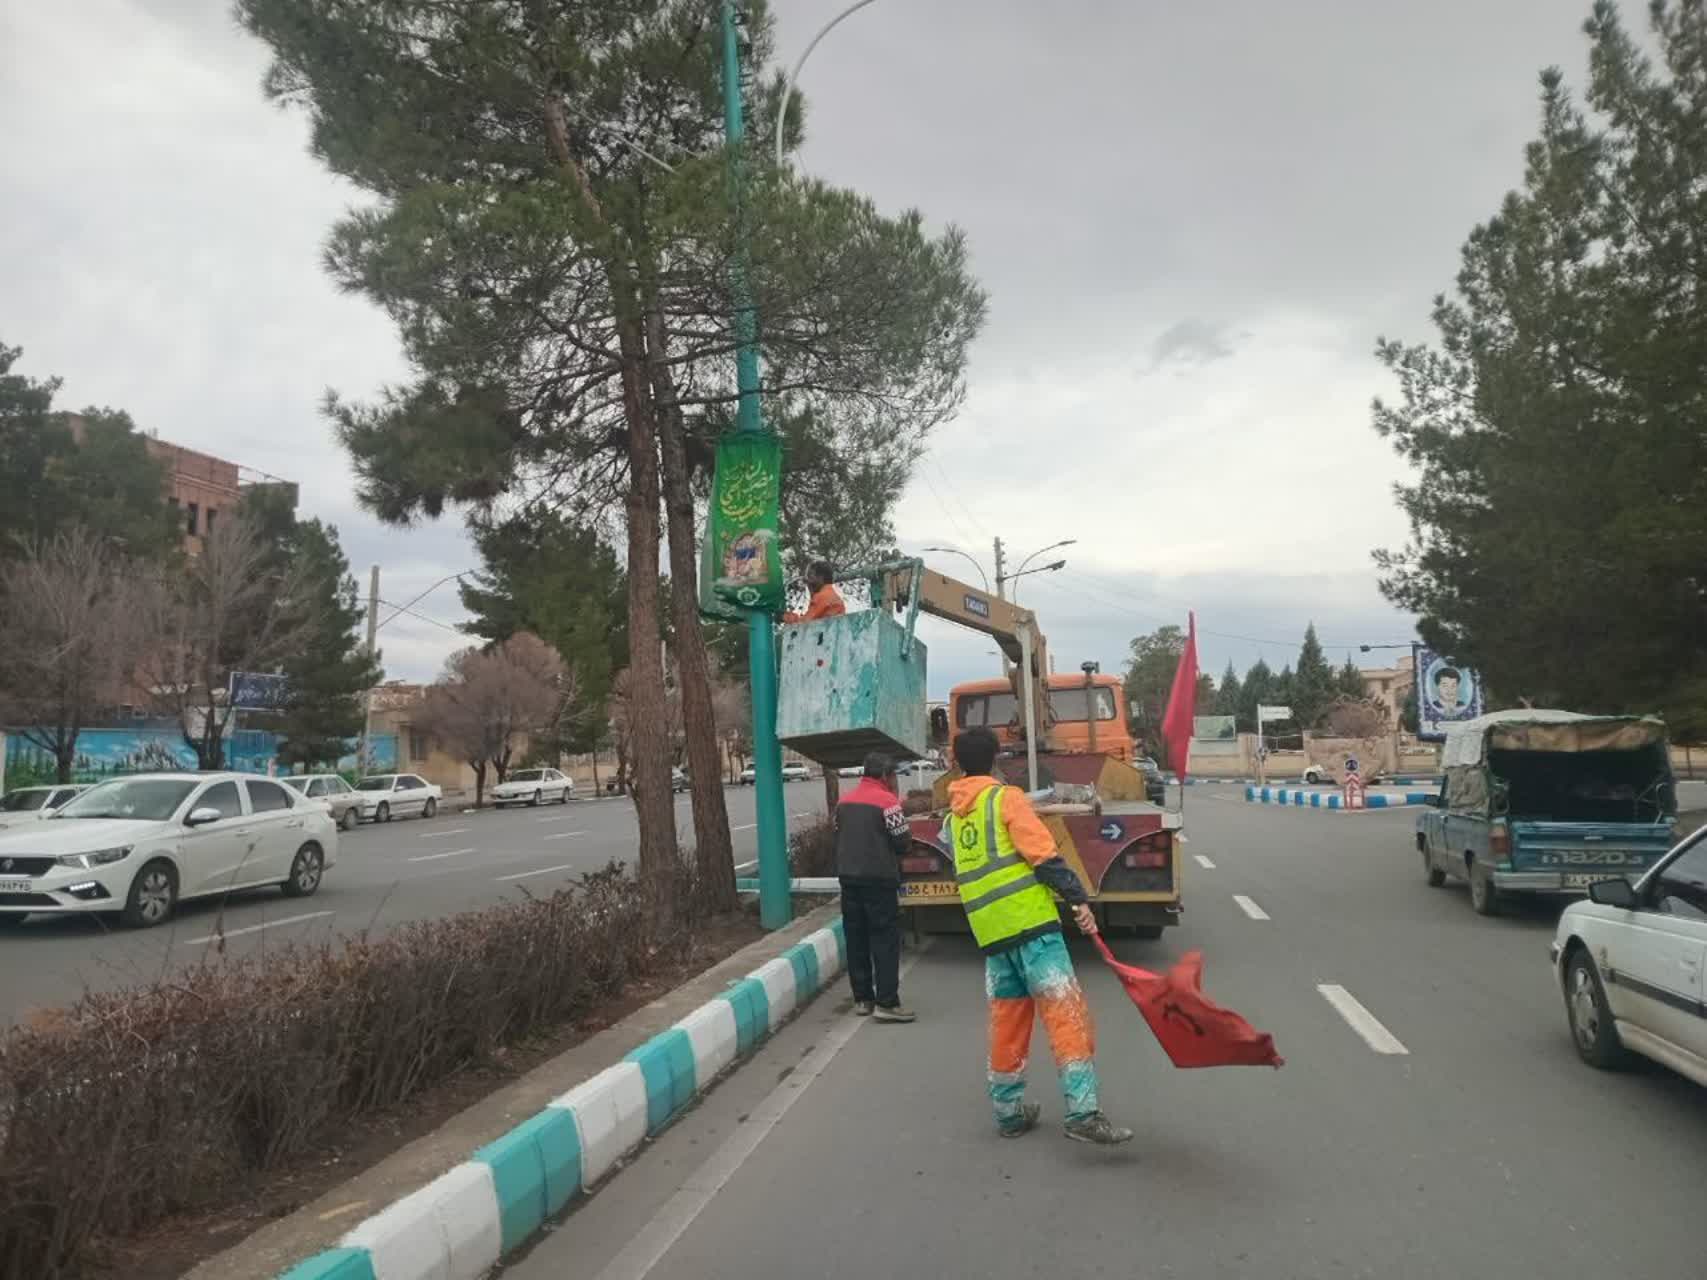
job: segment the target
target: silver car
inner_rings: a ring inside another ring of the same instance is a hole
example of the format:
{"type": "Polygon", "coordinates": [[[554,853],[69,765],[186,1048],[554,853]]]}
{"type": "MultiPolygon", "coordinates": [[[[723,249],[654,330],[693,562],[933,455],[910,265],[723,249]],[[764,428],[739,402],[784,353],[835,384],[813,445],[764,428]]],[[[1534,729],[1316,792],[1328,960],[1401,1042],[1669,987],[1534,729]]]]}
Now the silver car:
{"type": "Polygon", "coordinates": [[[344,778],[336,774],[318,774],[283,777],[276,780],[307,799],[323,802],[342,831],[350,831],[357,825],[360,815],[358,799],[355,791],[344,778]]]}

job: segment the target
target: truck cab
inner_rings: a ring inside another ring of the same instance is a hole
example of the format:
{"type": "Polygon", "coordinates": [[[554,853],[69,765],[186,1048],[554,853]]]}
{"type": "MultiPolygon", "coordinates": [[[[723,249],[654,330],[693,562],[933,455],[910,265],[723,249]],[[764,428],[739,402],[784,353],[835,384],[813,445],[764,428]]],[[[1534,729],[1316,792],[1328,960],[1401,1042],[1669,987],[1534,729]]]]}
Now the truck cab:
{"type": "Polygon", "coordinates": [[[1491,714],[1453,727],[1447,735],[1441,790],[1417,821],[1415,839],[1428,885],[1439,887],[1450,877],[1468,881],[1473,909],[1484,915],[1498,914],[1503,899],[1514,894],[1582,895],[1594,881],[1623,877],[1633,881],[1664,855],[1674,842],[1676,799],[1664,723],[1653,718],[1589,716],[1563,711],[1525,709],[1491,714]]]}

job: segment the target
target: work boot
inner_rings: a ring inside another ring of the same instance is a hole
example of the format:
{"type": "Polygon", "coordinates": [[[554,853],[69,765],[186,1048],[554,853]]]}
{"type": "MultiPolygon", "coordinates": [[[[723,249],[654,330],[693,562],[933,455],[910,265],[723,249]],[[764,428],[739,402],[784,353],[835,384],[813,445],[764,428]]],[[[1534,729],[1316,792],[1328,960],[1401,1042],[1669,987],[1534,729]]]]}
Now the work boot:
{"type": "Polygon", "coordinates": [[[999,1134],[1005,1138],[1016,1138],[1025,1134],[1037,1127],[1042,1107],[1036,1103],[1025,1103],[1022,1108],[1022,1114],[1018,1120],[999,1125],[999,1134]]]}
{"type": "Polygon", "coordinates": [[[874,1008],[874,1003],[870,1001],[856,1000],[853,1004],[853,1011],[856,1016],[865,1017],[872,1015],[874,1008]]]}
{"type": "Polygon", "coordinates": [[[916,1017],[915,1013],[899,1003],[892,1006],[877,1006],[874,1011],[874,1017],[876,1021],[890,1023],[911,1023],[915,1021],[916,1017]]]}
{"type": "Polygon", "coordinates": [[[1133,1139],[1135,1133],[1130,1129],[1114,1125],[1104,1114],[1099,1111],[1077,1120],[1069,1120],[1065,1127],[1066,1136],[1072,1140],[1097,1145],[1113,1146],[1125,1143],[1133,1139]]]}

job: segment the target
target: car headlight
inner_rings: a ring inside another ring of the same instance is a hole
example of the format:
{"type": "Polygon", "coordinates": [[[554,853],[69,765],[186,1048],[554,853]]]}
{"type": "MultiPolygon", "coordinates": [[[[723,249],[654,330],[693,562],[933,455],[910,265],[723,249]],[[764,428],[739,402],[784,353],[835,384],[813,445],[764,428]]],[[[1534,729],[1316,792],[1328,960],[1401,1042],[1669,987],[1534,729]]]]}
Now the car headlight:
{"type": "Polygon", "coordinates": [[[58,865],[82,869],[89,869],[121,861],[132,852],[132,846],[122,846],[79,854],[61,855],[56,858],[58,865]]]}

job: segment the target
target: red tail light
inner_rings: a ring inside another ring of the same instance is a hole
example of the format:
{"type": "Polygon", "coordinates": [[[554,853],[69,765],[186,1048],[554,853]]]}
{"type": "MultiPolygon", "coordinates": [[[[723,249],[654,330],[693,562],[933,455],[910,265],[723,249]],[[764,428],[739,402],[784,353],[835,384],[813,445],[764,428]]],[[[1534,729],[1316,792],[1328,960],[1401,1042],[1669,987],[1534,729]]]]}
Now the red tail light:
{"type": "Polygon", "coordinates": [[[936,858],[928,856],[909,856],[900,859],[900,869],[905,874],[921,874],[926,875],[935,873],[938,868],[938,863],[936,858]]]}
{"type": "Polygon", "coordinates": [[[1491,829],[1489,839],[1489,845],[1490,853],[1501,858],[1509,856],[1511,849],[1511,838],[1509,828],[1503,824],[1494,824],[1491,829]]]}

